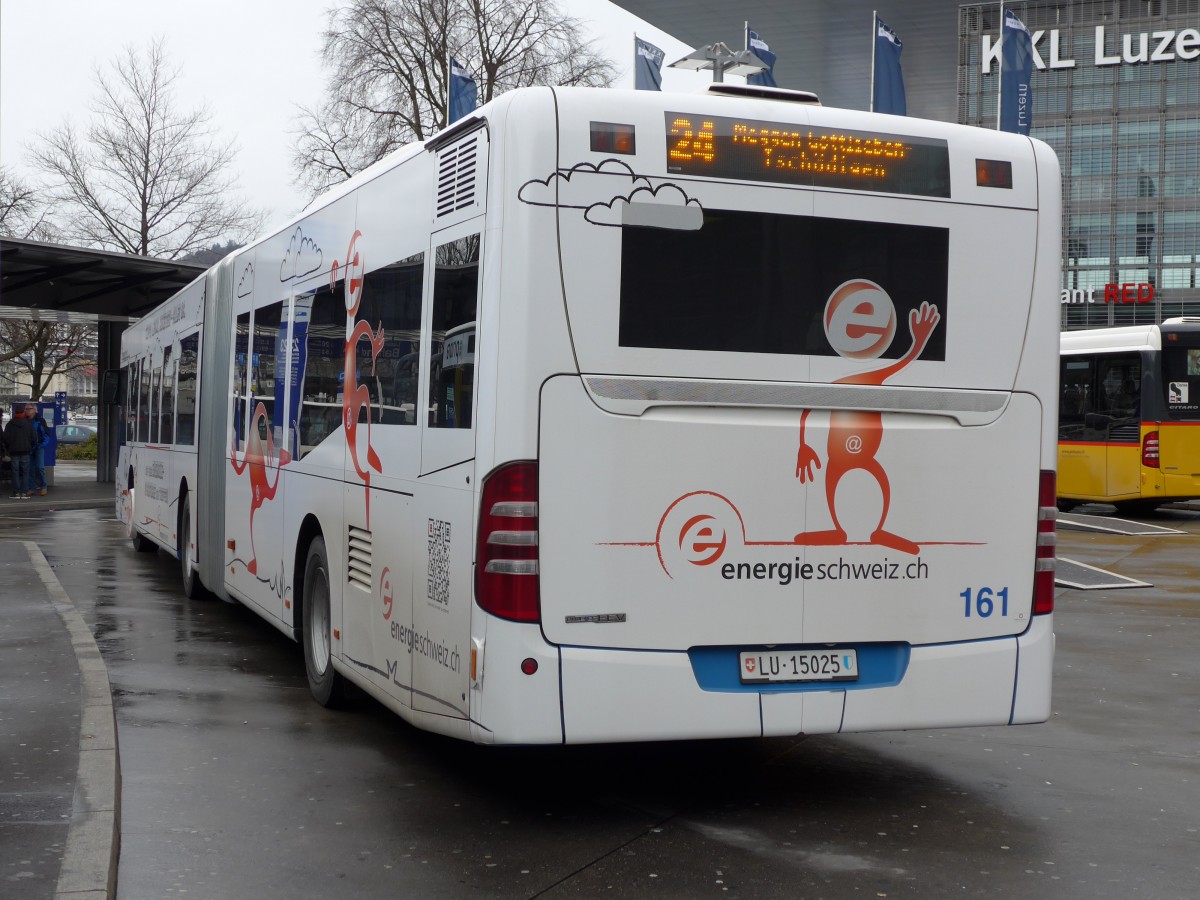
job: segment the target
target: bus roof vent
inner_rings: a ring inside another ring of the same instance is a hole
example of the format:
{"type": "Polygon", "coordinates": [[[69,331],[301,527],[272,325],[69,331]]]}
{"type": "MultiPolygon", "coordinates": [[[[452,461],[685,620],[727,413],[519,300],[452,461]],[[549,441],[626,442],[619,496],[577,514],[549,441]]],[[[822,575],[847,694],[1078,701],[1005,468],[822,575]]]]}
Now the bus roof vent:
{"type": "Polygon", "coordinates": [[[441,219],[467,209],[481,206],[482,194],[479,176],[482,151],[481,143],[486,137],[486,129],[477,128],[459,140],[447,145],[438,152],[438,174],[435,219],[441,219]]]}
{"type": "Polygon", "coordinates": [[[1181,317],[1175,317],[1164,319],[1162,322],[1163,325],[1192,324],[1200,324],[1200,317],[1196,316],[1183,316],[1181,317]]]}
{"type": "Polygon", "coordinates": [[[712,94],[736,97],[751,97],[786,102],[814,105],[821,105],[818,96],[813,92],[752,85],[722,83],[708,84],[703,92],[712,94]]]}

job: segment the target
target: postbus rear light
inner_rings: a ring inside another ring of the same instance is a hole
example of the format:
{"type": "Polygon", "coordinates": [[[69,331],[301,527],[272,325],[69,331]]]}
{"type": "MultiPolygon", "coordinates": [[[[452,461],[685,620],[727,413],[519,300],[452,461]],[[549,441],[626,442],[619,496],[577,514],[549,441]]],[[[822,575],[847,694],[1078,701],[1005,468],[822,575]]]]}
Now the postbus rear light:
{"type": "Polygon", "coordinates": [[[492,473],[484,480],[476,548],[475,597],[481,609],[502,618],[523,622],[540,622],[538,543],[538,471],[536,462],[506,464],[492,473]]]}
{"type": "Polygon", "coordinates": [[[623,124],[592,121],[590,125],[590,149],[594,152],[610,153],[632,155],[636,154],[636,144],[635,127],[630,124],[623,124]]]}
{"type": "Polygon", "coordinates": [[[1160,468],[1160,444],[1158,431],[1152,431],[1147,433],[1143,439],[1142,448],[1142,458],[1141,463],[1144,467],[1155,468],[1160,468]]]}
{"type": "Polygon", "coordinates": [[[1012,161],[1000,160],[976,159],[977,186],[1009,189],[1013,187],[1012,161]]]}
{"type": "Polygon", "coordinates": [[[1052,614],[1054,607],[1057,504],[1055,471],[1042,470],[1039,480],[1039,503],[1035,557],[1033,604],[1033,615],[1052,614]]]}

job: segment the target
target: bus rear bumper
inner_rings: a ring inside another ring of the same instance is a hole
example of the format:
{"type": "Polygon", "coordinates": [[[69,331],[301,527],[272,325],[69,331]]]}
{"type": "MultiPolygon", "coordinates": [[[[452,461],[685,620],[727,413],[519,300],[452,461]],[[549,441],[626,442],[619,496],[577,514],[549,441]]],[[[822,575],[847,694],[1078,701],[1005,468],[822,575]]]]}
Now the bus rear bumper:
{"type": "Polygon", "coordinates": [[[1051,670],[1054,649],[1053,616],[1038,616],[1023,635],[992,640],[912,647],[902,679],[890,686],[824,690],[785,691],[759,690],[706,690],[700,687],[687,653],[615,650],[566,647],[561,649],[564,740],[571,743],[747,737],[1034,723],[1049,718],[1051,670]]]}

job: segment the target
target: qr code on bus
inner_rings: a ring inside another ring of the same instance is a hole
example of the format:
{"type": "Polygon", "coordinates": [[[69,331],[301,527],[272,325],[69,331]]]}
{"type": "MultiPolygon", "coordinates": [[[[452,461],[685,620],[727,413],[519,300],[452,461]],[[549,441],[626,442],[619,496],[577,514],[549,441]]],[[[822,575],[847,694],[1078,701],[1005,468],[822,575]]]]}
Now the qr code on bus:
{"type": "Polygon", "coordinates": [[[427,595],[429,600],[448,606],[450,590],[450,548],[451,526],[449,522],[433,519],[428,519],[428,550],[427,595]]]}

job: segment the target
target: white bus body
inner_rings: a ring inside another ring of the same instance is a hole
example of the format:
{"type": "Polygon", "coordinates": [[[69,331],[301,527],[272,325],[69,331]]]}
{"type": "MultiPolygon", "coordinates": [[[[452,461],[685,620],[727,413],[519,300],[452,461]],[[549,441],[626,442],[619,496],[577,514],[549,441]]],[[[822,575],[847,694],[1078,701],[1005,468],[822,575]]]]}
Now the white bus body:
{"type": "Polygon", "coordinates": [[[302,643],[314,696],[332,704],[344,678],[420,727],[481,743],[565,743],[747,736],[1043,722],[1050,712],[1060,192],[1057,161],[1048,146],[1016,135],[764,97],[533,88],[507,93],[426,144],[405,148],[323,198],[288,226],[230,256],[126,333],[122,354],[131,424],[118,468],[118,512],[136,542],[178,554],[190,594],[196,578],[221,597],[243,603],[302,643]],[[180,444],[179,413],[179,360],[199,351],[197,443],[180,444]]]}

